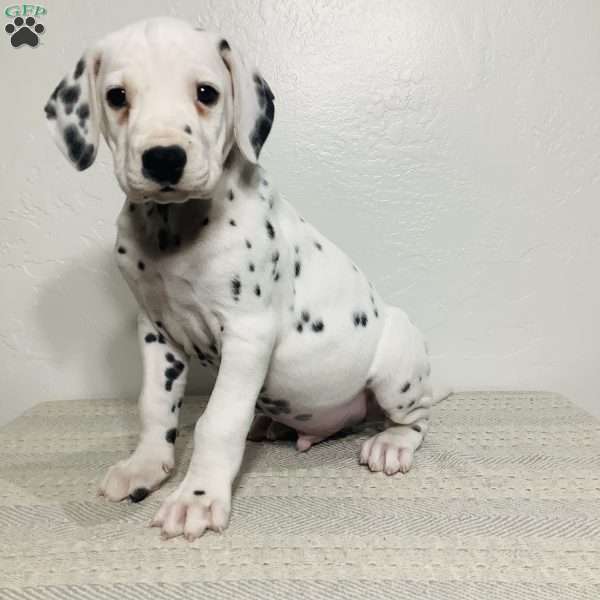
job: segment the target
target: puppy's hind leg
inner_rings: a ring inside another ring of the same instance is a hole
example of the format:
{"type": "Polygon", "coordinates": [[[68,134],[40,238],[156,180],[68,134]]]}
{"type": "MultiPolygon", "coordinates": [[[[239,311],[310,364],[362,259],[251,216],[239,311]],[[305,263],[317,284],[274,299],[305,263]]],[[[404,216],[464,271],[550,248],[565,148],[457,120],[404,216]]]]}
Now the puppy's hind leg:
{"type": "Polygon", "coordinates": [[[424,341],[420,333],[400,309],[388,307],[385,326],[370,373],[370,387],[379,405],[386,415],[386,429],[366,440],[361,449],[360,462],[376,472],[382,471],[389,475],[399,472],[406,473],[412,466],[415,451],[420,447],[429,427],[430,408],[439,397],[434,398],[430,379],[430,366],[424,341]]]}

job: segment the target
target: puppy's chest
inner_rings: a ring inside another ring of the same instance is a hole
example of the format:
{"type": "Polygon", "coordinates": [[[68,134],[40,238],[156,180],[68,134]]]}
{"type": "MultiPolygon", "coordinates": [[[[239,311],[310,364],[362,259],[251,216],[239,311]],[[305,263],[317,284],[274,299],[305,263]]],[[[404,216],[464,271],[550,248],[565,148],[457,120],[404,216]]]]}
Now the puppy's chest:
{"type": "MultiPolygon", "coordinates": [[[[116,250],[118,265],[139,303],[153,320],[162,322],[169,336],[191,354],[197,354],[200,358],[219,347],[221,334],[227,318],[238,311],[253,312],[262,310],[272,302],[275,283],[280,279],[279,269],[286,254],[281,243],[275,244],[276,212],[264,202],[254,206],[250,200],[238,202],[227,200],[214,204],[209,200],[196,200],[180,205],[156,205],[152,203],[134,206],[126,204],[119,218],[116,250]]],[[[282,277],[279,287],[285,287],[282,277]]]]}
{"type": "Polygon", "coordinates": [[[143,205],[126,205],[119,218],[116,248],[117,263],[139,304],[154,321],[159,323],[169,337],[191,354],[196,353],[203,359],[204,355],[217,355],[222,322],[215,304],[219,279],[215,274],[213,250],[215,242],[209,243],[211,222],[209,201],[198,201],[187,206],[147,204],[143,205]]]}

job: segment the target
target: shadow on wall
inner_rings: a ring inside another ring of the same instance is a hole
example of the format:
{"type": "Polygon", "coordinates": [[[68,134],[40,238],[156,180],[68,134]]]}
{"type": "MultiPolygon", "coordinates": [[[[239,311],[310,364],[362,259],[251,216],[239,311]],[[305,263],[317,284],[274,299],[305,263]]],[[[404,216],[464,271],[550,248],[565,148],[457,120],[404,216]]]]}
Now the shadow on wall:
{"type": "MultiPolygon", "coordinates": [[[[137,399],[142,383],[141,353],[138,347],[136,326],[137,304],[114,262],[112,249],[103,245],[103,249],[88,249],[78,257],[67,263],[54,279],[47,283],[40,291],[36,313],[39,329],[46,341],[52,360],[51,366],[59,378],[72,382],[69,398],[126,397],[137,399]]],[[[209,373],[193,365],[186,393],[205,394],[212,388],[214,377],[209,373]]]]}

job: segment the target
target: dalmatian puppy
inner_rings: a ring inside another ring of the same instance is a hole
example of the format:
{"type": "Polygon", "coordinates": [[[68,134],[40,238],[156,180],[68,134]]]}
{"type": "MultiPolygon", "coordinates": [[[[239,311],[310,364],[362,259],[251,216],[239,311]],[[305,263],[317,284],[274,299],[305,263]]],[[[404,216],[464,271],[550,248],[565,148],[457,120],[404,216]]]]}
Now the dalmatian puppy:
{"type": "Polygon", "coordinates": [[[238,472],[256,408],[259,412],[250,435],[255,439],[273,438],[294,430],[299,451],[364,420],[371,404],[384,412],[387,427],[363,443],[359,462],[389,475],[408,471],[427,431],[431,405],[442,396],[433,392],[427,350],[422,335],[399,308],[387,305],[360,269],[277,194],[267,173],[258,164],[259,153],[271,129],[274,116],[274,95],[258,71],[249,69],[229,41],[172,18],[156,18],[134,24],[109,35],[88,50],[56,88],[44,109],[56,145],[79,171],[93,165],[101,133],[112,152],[116,177],[127,198],[118,219],[115,258],[141,309],[137,324],[143,359],[143,383],[139,401],[141,432],[134,454],[109,468],[99,492],[111,500],[140,501],[159,487],[173,469],[178,420],[191,356],[218,372],[206,409],[195,425],[193,454],[187,473],[178,488],[167,497],[152,522],[167,537],[182,535],[191,541],[209,529],[222,532],[230,517],[232,484],[238,472]]]}

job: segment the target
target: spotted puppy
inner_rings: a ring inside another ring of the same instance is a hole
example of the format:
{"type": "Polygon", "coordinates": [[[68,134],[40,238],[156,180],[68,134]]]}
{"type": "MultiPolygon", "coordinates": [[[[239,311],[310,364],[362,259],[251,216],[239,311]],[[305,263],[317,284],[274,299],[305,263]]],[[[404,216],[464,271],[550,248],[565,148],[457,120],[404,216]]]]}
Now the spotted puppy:
{"type": "Polygon", "coordinates": [[[94,163],[101,132],[113,154],[115,175],[127,198],[119,217],[115,252],[118,265],[141,307],[138,323],[144,378],[140,397],[141,435],[135,452],[109,469],[99,490],[111,500],[140,500],[159,487],[173,468],[178,419],[191,356],[218,373],[208,405],[195,427],[193,456],[183,482],[165,500],[152,522],[168,537],[184,534],[190,541],[209,529],[220,531],[229,523],[232,483],[239,469],[256,406],[259,410],[251,435],[273,439],[283,429],[296,431],[299,451],[365,419],[369,402],[378,404],[387,417],[387,428],[363,443],[359,462],[390,475],[408,470],[428,428],[429,409],[434,401],[426,346],[420,333],[399,308],[388,306],[354,263],[279,197],[265,171],[257,164],[259,153],[271,129],[274,116],[273,92],[257,71],[247,69],[240,56],[225,39],[174,19],[160,18],[140,22],[110,35],[88,50],[54,91],[44,110],[57,145],[79,171],[94,163]]]}

